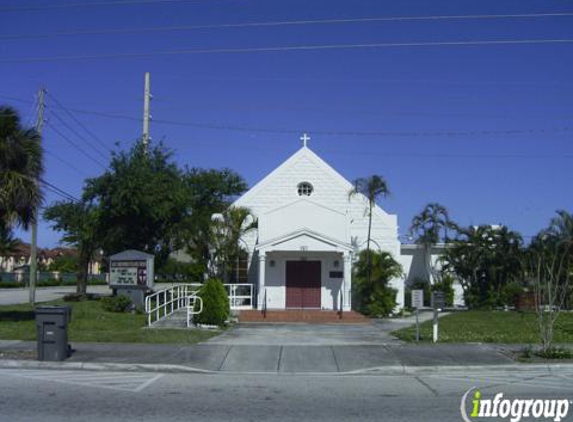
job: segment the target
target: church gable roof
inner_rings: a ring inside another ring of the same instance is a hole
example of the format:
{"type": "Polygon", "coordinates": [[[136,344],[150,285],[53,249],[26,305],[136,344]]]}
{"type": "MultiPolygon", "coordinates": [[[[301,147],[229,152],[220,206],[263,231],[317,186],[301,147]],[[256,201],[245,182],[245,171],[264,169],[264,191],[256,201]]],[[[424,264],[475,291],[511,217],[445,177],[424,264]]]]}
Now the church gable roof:
{"type": "Polygon", "coordinates": [[[256,184],[242,196],[234,202],[234,206],[241,206],[251,202],[258,193],[281,178],[286,176],[295,186],[301,181],[308,179],[312,176],[316,177],[318,172],[327,176],[334,182],[342,188],[348,190],[352,189],[352,184],[337,172],[308,147],[303,146],[279,166],[256,184]],[[296,166],[299,181],[291,179],[294,175],[290,174],[286,174],[296,166]]]}
{"type": "MultiPolygon", "coordinates": [[[[349,193],[353,187],[353,185],[309,148],[304,145],[285,161],[255,185],[241,197],[235,201],[234,206],[241,206],[248,207],[256,217],[283,205],[290,204],[297,200],[310,200],[325,207],[362,216],[368,200],[363,195],[357,195],[349,200],[349,193]],[[310,197],[298,196],[297,187],[300,182],[308,182],[313,185],[314,191],[310,197]]],[[[374,214],[379,216],[383,221],[389,221],[390,215],[376,205],[374,214]]]]}

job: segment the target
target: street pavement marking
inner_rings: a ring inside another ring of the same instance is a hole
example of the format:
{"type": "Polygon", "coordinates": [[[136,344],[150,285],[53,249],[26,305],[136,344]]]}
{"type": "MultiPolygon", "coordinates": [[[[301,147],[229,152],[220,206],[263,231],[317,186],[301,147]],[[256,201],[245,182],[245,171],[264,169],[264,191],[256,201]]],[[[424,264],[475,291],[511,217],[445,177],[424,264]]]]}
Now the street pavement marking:
{"type": "Polygon", "coordinates": [[[7,370],[0,370],[0,374],[13,377],[46,381],[79,386],[127,391],[136,393],[140,392],[164,376],[163,374],[152,374],[144,373],[138,374],[119,372],[107,372],[69,371],[43,370],[37,371],[5,369],[7,370]]]}
{"type": "Polygon", "coordinates": [[[423,378],[444,381],[460,382],[461,381],[473,384],[479,383],[485,387],[492,386],[506,385],[536,387],[543,389],[573,390],[573,378],[565,375],[550,375],[545,372],[541,373],[507,374],[503,375],[497,374],[482,374],[474,376],[472,375],[446,374],[427,375],[423,378]]]}

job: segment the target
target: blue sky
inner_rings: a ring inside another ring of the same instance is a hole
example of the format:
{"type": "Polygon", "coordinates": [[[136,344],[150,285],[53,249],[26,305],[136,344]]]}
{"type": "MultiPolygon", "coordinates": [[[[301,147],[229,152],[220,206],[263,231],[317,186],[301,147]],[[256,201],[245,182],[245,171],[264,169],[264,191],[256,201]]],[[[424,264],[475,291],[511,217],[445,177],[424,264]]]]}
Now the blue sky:
{"type": "MultiPolygon", "coordinates": [[[[347,1],[218,0],[127,2],[3,0],[0,7],[0,102],[18,107],[26,121],[33,122],[33,99],[42,83],[53,97],[68,108],[125,116],[132,119],[115,119],[93,114],[72,113],[103,145],[79,126],[48,97],[48,122],[44,134],[47,168],[45,180],[78,197],[85,177],[102,173],[97,161],[104,161],[116,142],[127,148],[141,133],[143,72],[151,72],[153,98],[151,134],[154,141],[165,140],[181,165],[235,169],[252,185],[300,148],[300,131],[310,132],[310,147],[348,179],[378,173],[386,178],[394,194],[381,202],[388,212],[398,214],[401,235],[406,233],[412,217],[428,202],[444,203],[459,224],[505,224],[527,236],[545,227],[557,208],[573,211],[572,181],[573,135],[573,44],[414,46],[323,50],[154,55],[143,57],[64,59],[60,56],[106,55],[181,50],[203,50],[316,45],[502,40],[573,39],[573,16],[500,19],[415,20],[151,31],[45,36],[58,32],[97,31],[237,23],[414,16],[523,14],[573,12],[573,5],[567,1],[347,1]],[[81,153],[55,131],[61,132],[80,147],[81,153]],[[56,58],[48,61],[20,61],[32,58],[56,58]],[[39,34],[39,38],[8,37],[39,34]]],[[[41,222],[38,243],[43,246],[56,246],[59,236],[41,222]]],[[[48,192],[47,203],[59,198],[48,192]]],[[[18,232],[27,241],[30,234],[18,232]]]]}

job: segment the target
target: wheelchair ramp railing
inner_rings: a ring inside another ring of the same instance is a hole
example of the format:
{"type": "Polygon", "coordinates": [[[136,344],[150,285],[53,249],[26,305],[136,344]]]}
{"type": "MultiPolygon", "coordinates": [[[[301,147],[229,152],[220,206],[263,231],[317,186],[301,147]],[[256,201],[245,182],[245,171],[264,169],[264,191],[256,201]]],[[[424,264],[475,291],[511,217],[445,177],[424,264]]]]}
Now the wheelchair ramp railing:
{"type": "MultiPolygon", "coordinates": [[[[201,312],[203,308],[203,302],[198,293],[202,283],[192,283],[188,284],[180,284],[161,290],[155,292],[146,297],[145,302],[145,310],[147,317],[147,322],[148,326],[152,326],[158,322],[166,319],[176,312],[186,308],[187,312],[187,326],[189,327],[191,323],[191,316],[201,312]],[[199,308],[198,312],[195,310],[196,304],[199,308]]],[[[253,308],[253,284],[224,284],[226,290],[229,298],[230,309],[234,310],[249,309],[253,308]]]]}

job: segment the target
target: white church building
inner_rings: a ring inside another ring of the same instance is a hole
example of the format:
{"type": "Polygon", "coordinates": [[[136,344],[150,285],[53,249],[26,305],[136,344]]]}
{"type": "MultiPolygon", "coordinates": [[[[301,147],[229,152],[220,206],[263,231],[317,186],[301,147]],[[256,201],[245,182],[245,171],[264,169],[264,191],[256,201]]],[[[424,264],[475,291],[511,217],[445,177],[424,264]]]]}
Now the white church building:
{"type": "MultiPolygon", "coordinates": [[[[366,248],[368,225],[368,199],[361,195],[349,195],[353,185],[306,146],[306,134],[304,146],[268,175],[235,201],[233,206],[247,207],[258,221],[258,228],[247,233],[241,241],[249,254],[249,282],[255,286],[257,309],[301,309],[351,310],[352,263],[359,251],[366,248]]],[[[371,248],[389,252],[397,261],[402,262],[397,217],[376,206],[373,211],[372,221],[371,248]]],[[[408,268],[404,268],[405,276],[391,281],[391,286],[397,290],[397,303],[399,308],[404,307],[404,289],[408,268]]]]}

